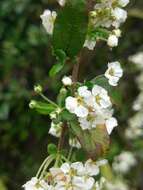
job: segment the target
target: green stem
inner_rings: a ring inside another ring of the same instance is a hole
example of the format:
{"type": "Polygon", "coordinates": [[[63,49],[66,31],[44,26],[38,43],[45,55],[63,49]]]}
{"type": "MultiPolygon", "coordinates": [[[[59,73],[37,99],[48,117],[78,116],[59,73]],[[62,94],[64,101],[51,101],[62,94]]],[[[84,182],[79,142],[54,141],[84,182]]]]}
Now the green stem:
{"type": "Polygon", "coordinates": [[[73,148],[72,145],[69,151],[67,160],[70,161],[72,154],[73,148]]]}
{"type": "Polygon", "coordinates": [[[39,179],[42,179],[44,175],[44,174],[48,167],[55,158],[55,157],[56,156],[53,155],[49,156],[49,157],[45,164],[40,176],[39,179]]]}
{"type": "Polygon", "coordinates": [[[59,106],[45,96],[44,94],[40,93],[40,95],[44,100],[53,105],[56,107],[57,107],[59,106]]]}

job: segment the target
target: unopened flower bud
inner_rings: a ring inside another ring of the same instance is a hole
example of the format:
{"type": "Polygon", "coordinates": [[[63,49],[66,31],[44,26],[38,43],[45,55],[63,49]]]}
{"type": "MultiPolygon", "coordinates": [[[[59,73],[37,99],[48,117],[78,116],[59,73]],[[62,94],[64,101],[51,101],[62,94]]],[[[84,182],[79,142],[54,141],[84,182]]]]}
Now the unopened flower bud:
{"type": "Polygon", "coordinates": [[[35,107],[37,103],[35,100],[33,100],[29,103],[29,107],[32,109],[35,108],[35,107]]]}
{"type": "Polygon", "coordinates": [[[44,90],[42,89],[41,85],[37,85],[35,86],[34,87],[34,91],[39,94],[40,93],[44,90]]]}
{"type": "Polygon", "coordinates": [[[120,29],[117,29],[113,30],[113,32],[116,36],[117,37],[121,37],[121,30],[120,29]]]}
{"type": "Polygon", "coordinates": [[[71,86],[72,84],[72,79],[70,77],[64,76],[62,80],[62,83],[66,86],[71,86]]]}
{"type": "Polygon", "coordinates": [[[91,11],[90,14],[91,17],[96,17],[97,13],[96,11],[91,11]]]}
{"type": "Polygon", "coordinates": [[[116,47],[118,44],[118,39],[116,35],[110,35],[107,41],[108,46],[111,47],[116,47]]]}

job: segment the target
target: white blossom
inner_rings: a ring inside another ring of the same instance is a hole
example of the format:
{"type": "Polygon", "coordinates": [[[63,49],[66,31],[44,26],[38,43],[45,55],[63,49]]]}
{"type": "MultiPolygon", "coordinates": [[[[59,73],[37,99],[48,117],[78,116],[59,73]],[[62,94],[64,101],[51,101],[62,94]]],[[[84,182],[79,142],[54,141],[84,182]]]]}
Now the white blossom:
{"type": "Polygon", "coordinates": [[[94,87],[92,89],[92,93],[95,98],[95,106],[94,104],[95,108],[101,107],[99,108],[107,108],[111,106],[112,105],[109,95],[108,97],[108,92],[102,87],[98,85],[94,85],[94,87]]]}
{"type": "Polygon", "coordinates": [[[118,122],[117,122],[116,118],[112,117],[107,120],[106,121],[106,126],[108,134],[110,135],[113,129],[118,126],[118,122]]]}
{"type": "Polygon", "coordinates": [[[27,183],[23,185],[23,188],[26,190],[47,190],[45,189],[49,190],[49,186],[50,187],[44,180],[39,181],[36,177],[33,177],[30,181],[26,182],[27,183]]]}
{"type": "Polygon", "coordinates": [[[122,153],[114,158],[113,167],[113,169],[117,172],[123,173],[124,174],[128,172],[130,171],[128,170],[132,169],[130,168],[136,165],[137,163],[135,156],[130,152],[128,151],[123,151],[122,153]]]}
{"type": "Polygon", "coordinates": [[[86,174],[90,176],[95,176],[99,174],[99,169],[98,165],[97,165],[91,160],[87,160],[85,164],[85,166],[86,174]]]}
{"type": "Polygon", "coordinates": [[[143,69],[143,52],[139,52],[134,55],[129,56],[129,61],[133,62],[135,64],[140,68],[143,69]]]}
{"type": "Polygon", "coordinates": [[[75,114],[79,117],[83,118],[87,116],[88,114],[88,109],[85,107],[81,105],[79,105],[75,110],[75,114]]]}
{"type": "Polygon", "coordinates": [[[84,98],[89,98],[91,96],[91,92],[88,90],[87,86],[83,86],[78,88],[78,92],[79,96],[83,97],[84,98]]]}
{"type": "Polygon", "coordinates": [[[65,76],[64,76],[62,80],[62,83],[66,86],[71,86],[72,85],[72,81],[71,77],[65,76]]]}
{"type": "Polygon", "coordinates": [[[44,13],[39,17],[42,19],[42,23],[44,27],[48,34],[52,35],[54,27],[54,24],[57,14],[55,11],[45,10],[44,13]]]}
{"type": "Polygon", "coordinates": [[[72,148],[73,147],[80,149],[81,147],[81,145],[79,141],[75,138],[70,138],[69,140],[69,144],[72,148]]]}
{"type": "Polygon", "coordinates": [[[57,0],[60,5],[63,6],[65,5],[66,1],[67,0],[57,0]]]}
{"type": "Polygon", "coordinates": [[[117,86],[119,80],[123,75],[123,71],[119,62],[115,61],[117,62],[108,63],[108,68],[106,72],[105,73],[105,77],[108,78],[109,82],[109,84],[113,86],[117,86]]]}
{"type": "Polygon", "coordinates": [[[73,97],[70,96],[66,98],[66,102],[65,103],[66,109],[70,111],[72,113],[74,113],[76,108],[77,108],[78,104],[77,99],[73,97]]]}
{"type": "Polygon", "coordinates": [[[95,184],[95,181],[93,177],[99,174],[99,169],[97,165],[91,160],[86,160],[88,161],[84,164],[81,162],[70,163],[66,163],[62,164],[60,168],[52,168],[51,167],[50,172],[53,177],[54,190],[78,190],[82,189],[83,190],[92,190],[95,184]]]}
{"type": "Polygon", "coordinates": [[[115,20],[112,25],[116,27],[117,29],[120,25],[120,24],[125,22],[127,18],[127,11],[124,10],[124,9],[117,7],[116,8],[112,10],[112,15],[115,20]]]}
{"type": "Polygon", "coordinates": [[[121,30],[119,29],[114,29],[113,32],[114,36],[115,34],[117,38],[118,36],[118,38],[121,37],[121,30]]]}
{"type": "Polygon", "coordinates": [[[107,41],[107,45],[110,47],[116,47],[118,44],[118,37],[115,35],[111,34],[111,36],[110,34],[107,41]]]}
{"type": "Polygon", "coordinates": [[[129,0],[118,0],[119,5],[122,7],[128,6],[127,5],[129,2],[129,0]]]}
{"type": "Polygon", "coordinates": [[[86,47],[90,50],[94,50],[96,44],[96,40],[92,39],[94,40],[90,39],[86,39],[84,45],[84,47],[86,47]]]}
{"type": "Polygon", "coordinates": [[[51,126],[49,130],[49,134],[50,134],[56,137],[60,137],[63,123],[61,122],[57,124],[56,124],[53,122],[52,121],[51,126]]]}

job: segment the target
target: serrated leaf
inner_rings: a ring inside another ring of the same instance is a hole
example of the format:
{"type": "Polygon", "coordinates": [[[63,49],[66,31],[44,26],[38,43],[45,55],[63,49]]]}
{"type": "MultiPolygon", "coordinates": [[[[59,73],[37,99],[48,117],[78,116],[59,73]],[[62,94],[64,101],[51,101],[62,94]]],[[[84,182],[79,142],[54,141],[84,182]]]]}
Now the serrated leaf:
{"type": "Polygon", "coordinates": [[[88,21],[88,15],[86,9],[86,1],[84,0],[68,0],[65,6],[59,12],[55,22],[53,34],[53,47],[55,52],[58,49],[62,49],[69,57],[73,57],[77,55],[83,46],[83,44],[84,44],[87,31],[88,21]]]}
{"type": "Polygon", "coordinates": [[[87,130],[82,130],[77,121],[73,121],[69,123],[71,123],[71,127],[74,133],[78,139],[82,147],[87,153],[89,157],[95,160],[99,157],[101,157],[105,155],[109,147],[110,139],[109,141],[109,136],[107,132],[106,127],[103,125],[98,125],[95,129],[87,130]]]}
{"type": "Polygon", "coordinates": [[[41,102],[37,101],[39,102],[36,101],[36,104],[34,108],[38,113],[45,115],[47,115],[54,111],[56,108],[54,105],[46,103],[41,102]]]}

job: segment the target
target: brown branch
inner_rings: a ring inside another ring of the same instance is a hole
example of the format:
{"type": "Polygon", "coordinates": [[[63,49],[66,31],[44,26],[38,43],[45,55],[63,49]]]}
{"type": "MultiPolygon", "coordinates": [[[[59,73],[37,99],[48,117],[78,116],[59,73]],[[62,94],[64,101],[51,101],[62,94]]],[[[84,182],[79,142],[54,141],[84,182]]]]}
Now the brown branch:
{"type": "Polygon", "coordinates": [[[58,147],[58,151],[59,153],[62,148],[64,144],[65,134],[67,128],[67,124],[65,123],[63,123],[61,135],[59,140],[58,147]]]}
{"type": "Polygon", "coordinates": [[[87,9],[88,11],[92,11],[95,4],[95,0],[87,0],[87,9]]]}

